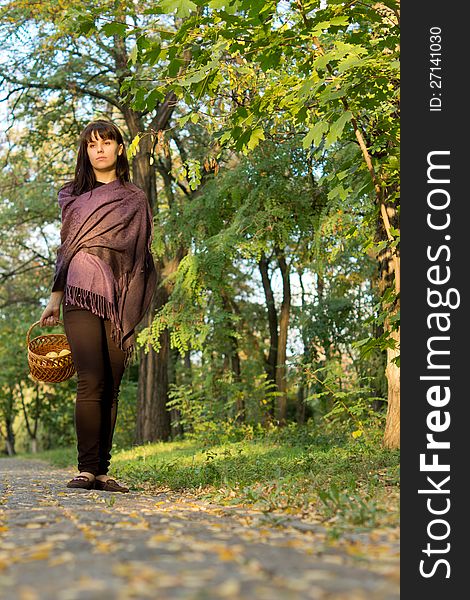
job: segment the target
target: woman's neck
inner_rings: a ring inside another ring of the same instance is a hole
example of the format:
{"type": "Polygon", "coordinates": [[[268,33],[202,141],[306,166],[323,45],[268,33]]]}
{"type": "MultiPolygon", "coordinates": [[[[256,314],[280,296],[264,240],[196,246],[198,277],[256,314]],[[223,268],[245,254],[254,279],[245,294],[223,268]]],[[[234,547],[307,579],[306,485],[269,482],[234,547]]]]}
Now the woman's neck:
{"type": "Polygon", "coordinates": [[[109,172],[108,173],[104,172],[99,172],[95,171],[95,177],[97,182],[100,182],[106,184],[111,182],[117,179],[117,176],[115,171],[109,172]]]}

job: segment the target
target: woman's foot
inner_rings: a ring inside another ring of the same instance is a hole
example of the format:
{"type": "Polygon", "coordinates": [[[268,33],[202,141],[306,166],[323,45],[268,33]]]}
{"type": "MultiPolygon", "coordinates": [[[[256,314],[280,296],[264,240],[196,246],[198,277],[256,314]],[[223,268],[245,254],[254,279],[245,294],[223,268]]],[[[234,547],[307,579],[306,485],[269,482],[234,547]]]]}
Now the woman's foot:
{"type": "Polygon", "coordinates": [[[97,475],[95,481],[95,489],[104,491],[117,492],[121,492],[125,493],[130,491],[128,488],[120,485],[112,478],[107,475],[97,475]]]}
{"type": "Polygon", "coordinates": [[[92,489],[95,487],[95,475],[89,472],[81,472],[67,483],[67,487],[71,488],[92,489]]]}

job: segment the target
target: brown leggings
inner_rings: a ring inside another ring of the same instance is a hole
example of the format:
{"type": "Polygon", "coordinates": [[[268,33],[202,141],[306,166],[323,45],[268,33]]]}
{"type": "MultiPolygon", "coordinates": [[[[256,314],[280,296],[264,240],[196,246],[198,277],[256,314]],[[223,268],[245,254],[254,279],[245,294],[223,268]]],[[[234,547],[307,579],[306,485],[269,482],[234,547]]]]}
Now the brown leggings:
{"type": "Polygon", "coordinates": [[[112,440],[117,416],[119,390],[124,370],[125,353],[112,341],[110,333],[110,322],[81,307],[63,303],[63,321],[78,379],[75,409],[75,424],[77,436],[78,470],[93,473],[94,475],[107,474],[111,457],[112,440]]]}

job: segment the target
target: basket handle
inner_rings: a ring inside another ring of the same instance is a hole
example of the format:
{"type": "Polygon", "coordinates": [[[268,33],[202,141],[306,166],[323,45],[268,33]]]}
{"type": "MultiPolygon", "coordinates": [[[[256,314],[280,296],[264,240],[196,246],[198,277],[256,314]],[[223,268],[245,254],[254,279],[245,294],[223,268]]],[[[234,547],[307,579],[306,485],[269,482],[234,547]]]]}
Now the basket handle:
{"type": "MultiPolygon", "coordinates": [[[[28,348],[29,347],[30,339],[30,334],[33,328],[34,327],[39,324],[40,324],[41,321],[36,321],[38,322],[33,323],[28,330],[26,338],[27,344],[28,348]]],[[[62,320],[59,319],[56,324],[52,325],[48,325],[47,327],[53,327],[60,324],[61,325],[63,326],[63,324],[62,320]]]]}

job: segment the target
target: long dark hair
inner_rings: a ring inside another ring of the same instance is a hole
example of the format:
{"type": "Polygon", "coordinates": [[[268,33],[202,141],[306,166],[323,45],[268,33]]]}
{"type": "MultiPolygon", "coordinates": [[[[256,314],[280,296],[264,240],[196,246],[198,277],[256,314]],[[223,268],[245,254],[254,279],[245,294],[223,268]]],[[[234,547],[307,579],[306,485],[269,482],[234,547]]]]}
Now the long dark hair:
{"type": "Polygon", "coordinates": [[[117,157],[116,170],[117,178],[123,183],[130,181],[130,170],[122,134],[116,125],[110,121],[100,119],[91,122],[87,125],[80,135],[77,159],[74,178],[70,183],[73,195],[79,195],[92,189],[96,182],[96,177],[87,153],[88,143],[93,140],[92,136],[95,131],[103,140],[110,139],[114,140],[119,144],[123,144],[123,152],[117,157]]]}

